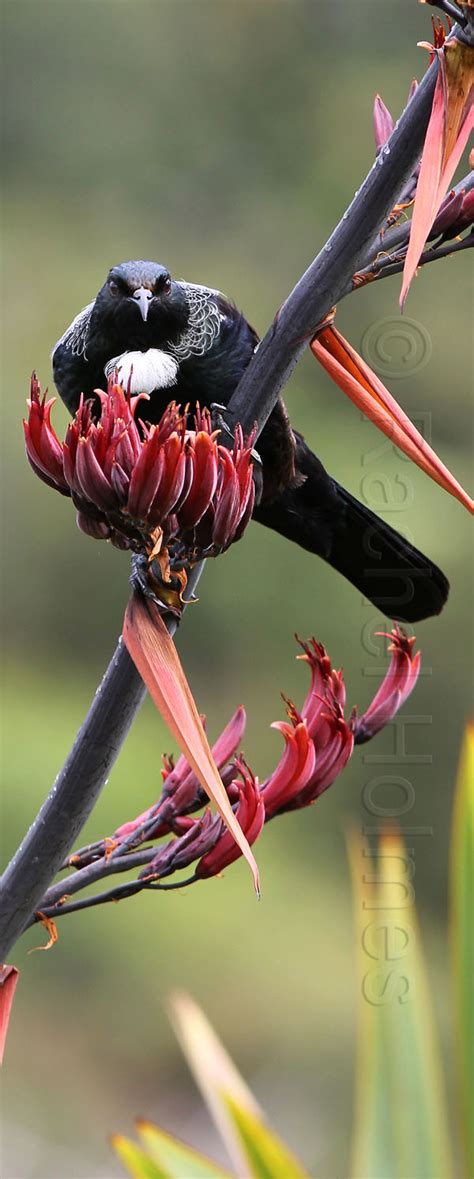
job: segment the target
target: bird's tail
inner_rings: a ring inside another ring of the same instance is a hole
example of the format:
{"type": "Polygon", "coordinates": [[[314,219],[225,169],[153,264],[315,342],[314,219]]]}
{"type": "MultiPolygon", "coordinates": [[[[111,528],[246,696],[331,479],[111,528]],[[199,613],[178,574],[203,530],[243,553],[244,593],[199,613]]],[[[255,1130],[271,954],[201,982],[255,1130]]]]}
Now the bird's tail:
{"type": "Polygon", "coordinates": [[[396,620],[414,622],[440,613],[447,599],[450,585],[439,568],[392,528],[327,475],[319,461],[305,446],[304,462],[297,465],[304,470],[305,479],[301,486],[288,489],[270,504],[260,504],[254,511],[255,518],[309,551],[319,555],[344,576],[385,615],[396,620]]]}

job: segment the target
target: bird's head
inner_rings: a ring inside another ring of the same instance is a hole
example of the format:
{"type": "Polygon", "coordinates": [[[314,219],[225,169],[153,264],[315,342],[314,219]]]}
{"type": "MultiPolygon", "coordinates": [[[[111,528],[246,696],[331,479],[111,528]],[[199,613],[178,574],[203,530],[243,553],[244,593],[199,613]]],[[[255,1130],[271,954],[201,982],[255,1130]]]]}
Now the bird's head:
{"type": "Polygon", "coordinates": [[[95,328],[116,338],[118,345],[143,349],[173,341],[186,326],[188,313],[187,302],[182,284],[173,281],[167,268],[161,264],[148,261],[134,260],[113,266],[96,298],[93,316],[95,328]]]}

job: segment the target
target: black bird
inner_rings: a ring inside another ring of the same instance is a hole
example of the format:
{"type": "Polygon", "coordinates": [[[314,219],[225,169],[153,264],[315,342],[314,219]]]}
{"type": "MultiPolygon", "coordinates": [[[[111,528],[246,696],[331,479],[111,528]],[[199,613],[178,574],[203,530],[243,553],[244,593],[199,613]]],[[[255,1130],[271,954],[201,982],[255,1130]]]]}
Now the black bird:
{"type": "MultiPolygon", "coordinates": [[[[72,414],[77,410],[81,393],[89,398],[116,369],[122,384],[133,392],[145,391],[151,396],[140,411],[146,421],[157,422],[171,399],[183,404],[227,405],[260,340],[239,310],[217,290],[173,279],[165,266],[147,261],[129,261],[113,267],[94,301],[77,315],[52,352],[54,378],[59,394],[72,414]]],[[[389,618],[413,622],[441,612],[450,587],[439,568],[335,481],[307,445],[302,435],[291,427],[284,404],[280,398],[257,442],[262,462],[261,493],[252,517],[329,562],[389,618]]]]}

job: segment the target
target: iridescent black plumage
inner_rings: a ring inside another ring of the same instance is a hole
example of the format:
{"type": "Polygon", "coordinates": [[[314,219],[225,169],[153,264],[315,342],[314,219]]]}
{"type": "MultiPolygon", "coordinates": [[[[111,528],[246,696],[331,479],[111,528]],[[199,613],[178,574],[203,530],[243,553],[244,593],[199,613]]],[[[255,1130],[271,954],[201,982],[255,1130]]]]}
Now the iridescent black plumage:
{"type": "MultiPolygon", "coordinates": [[[[71,412],[76,411],[81,393],[92,398],[95,389],[104,387],[104,377],[117,369],[122,383],[149,392],[150,400],[142,403],[141,414],[148,421],[157,422],[171,398],[182,404],[227,404],[258,344],[258,336],[241,313],[220,292],[201,286],[172,280],[166,268],[153,262],[133,261],[113,267],[95,300],[79,314],[53,350],[53,372],[58,391],[71,412]]],[[[413,621],[441,612],[450,587],[440,569],[330,477],[300,434],[291,428],[283,402],[279,399],[257,443],[262,460],[263,483],[254,518],[329,562],[390,618],[413,621]]]]}

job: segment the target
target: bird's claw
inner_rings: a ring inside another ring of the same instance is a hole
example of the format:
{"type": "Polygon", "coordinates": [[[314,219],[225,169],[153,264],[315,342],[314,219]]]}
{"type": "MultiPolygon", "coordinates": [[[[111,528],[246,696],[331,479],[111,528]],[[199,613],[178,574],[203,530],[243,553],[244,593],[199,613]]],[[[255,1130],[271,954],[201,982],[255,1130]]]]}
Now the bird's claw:
{"type": "Polygon", "coordinates": [[[162,617],[171,616],[179,623],[185,601],[183,595],[183,590],[186,584],[186,574],[180,577],[179,573],[171,577],[168,584],[162,581],[155,562],[150,562],[146,555],[138,553],[132,555],[132,568],[130,578],[130,583],[134,591],[143,596],[147,602],[152,602],[158,608],[162,617]]]}
{"type": "Polygon", "coordinates": [[[138,592],[148,600],[153,601],[161,610],[163,605],[151,587],[149,577],[149,564],[148,559],[145,554],[136,553],[132,555],[131,568],[130,583],[134,591],[138,592]]]}
{"type": "Polygon", "coordinates": [[[254,463],[258,466],[262,467],[262,460],[260,455],[258,451],[254,448],[252,448],[251,452],[251,456],[254,463]]]}
{"type": "Polygon", "coordinates": [[[227,408],[225,405],[215,402],[211,402],[210,408],[212,424],[224,434],[233,439],[233,432],[226,421],[224,416],[227,412],[227,408]]]}
{"type": "MultiPolygon", "coordinates": [[[[214,401],[210,406],[211,415],[213,424],[225,435],[233,441],[234,437],[234,432],[226,421],[224,416],[228,411],[228,407],[214,401]]],[[[262,460],[257,450],[253,447],[250,454],[255,465],[262,466],[262,460]]]]}

